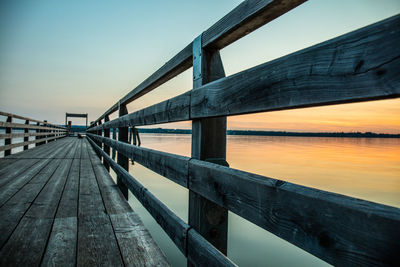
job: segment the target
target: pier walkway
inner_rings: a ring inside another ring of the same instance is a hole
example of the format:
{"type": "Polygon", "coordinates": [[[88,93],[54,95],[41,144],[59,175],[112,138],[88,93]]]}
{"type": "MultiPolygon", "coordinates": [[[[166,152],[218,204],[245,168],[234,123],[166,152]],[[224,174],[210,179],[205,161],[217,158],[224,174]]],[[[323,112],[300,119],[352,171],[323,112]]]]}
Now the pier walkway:
{"type": "Polygon", "coordinates": [[[135,212],[130,207],[88,142],[86,138],[66,137],[41,146],[8,156],[0,160],[0,266],[123,266],[167,266],[166,259],[135,212]]]}

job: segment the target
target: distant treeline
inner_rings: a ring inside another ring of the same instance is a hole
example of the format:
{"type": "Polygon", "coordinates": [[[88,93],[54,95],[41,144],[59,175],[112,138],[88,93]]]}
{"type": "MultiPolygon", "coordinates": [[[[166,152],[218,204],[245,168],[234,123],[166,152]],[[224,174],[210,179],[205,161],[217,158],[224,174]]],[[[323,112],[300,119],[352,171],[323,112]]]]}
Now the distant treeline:
{"type": "MultiPolygon", "coordinates": [[[[368,132],[311,132],[298,132],[276,131],[265,131],[243,130],[228,130],[227,133],[229,135],[241,135],[264,136],[287,136],[310,137],[341,137],[364,138],[400,138],[400,134],[388,134],[368,132]]],[[[151,133],[174,134],[191,134],[192,131],[189,129],[175,129],[153,128],[138,128],[139,133],[151,133]]],[[[72,126],[72,131],[85,131],[85,126],[72,126]]]]}

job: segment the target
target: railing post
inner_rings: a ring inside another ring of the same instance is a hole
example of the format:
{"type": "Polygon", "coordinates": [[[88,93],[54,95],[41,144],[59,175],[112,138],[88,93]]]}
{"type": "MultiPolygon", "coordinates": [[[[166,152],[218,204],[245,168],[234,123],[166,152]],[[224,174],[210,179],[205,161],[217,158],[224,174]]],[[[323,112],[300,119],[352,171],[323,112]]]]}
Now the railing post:
{"type": "MultiPolygon", "coordinates": [[[[48,135],[44,135],[44,139],[46,139],[42,142],[40,143],[42,144],[46,144],[47,142],[48,135]]],[[[44,124],[43,125],[44,127],[48,127],[47,122],[47,120],[44,120],[44,124]]],[[[42,131],[45,133],[48,133],[48,130],[46,129],[42,131]]]]}
{"type": "MultiPolygon", "coordinates": [[[[11,138],[6,138],[5,141],[4,145],[10,145],[12,142],[12,138],[10,137],[11,138]]],[[[6,127],[6,134],[10,134],[11,136],[12,132],[12,128],[10,127],[6,127]]],[[[11,154],[11,149],[7,149],[6,151],[5,149],[4,156],[7,156],[11,154]]],[[[12,116],[8,116],[6,121],[10,123],[12,123],[12,116]]]]}
{"type": "MultiPolygon", "coordinates": [[[[110,155],[110,147],[108,145],[104,144],[104,152],[108,155],[110,155]]],[[[104,137],[109,138],[110,136],[110,128],[106,128],[108,129],[104,129],[104,137]]],[[[110,171],[110,166],[108,162],[104,160],[104,162],[103,163],[108,172],[110,171]]],[[[104,121],[105,123],[109,121],[109,117],[107,114],[104,119],[104,121]]]]}
{"type": "MultiPolygon", "coordinates": [[[[189,224],[220,251],[226,255],[227,251],[228,210],[208,200],[192,191],[189,191],[189,224]]],[[[208,161],[227,166],[226,157],[226,117],[220,117],[218,118],[212,118],[193,120],[192,125],[192,158],[208,161]]],[[[218,49],[213,51],[202,49],[201,35],[193,41],[193,90],[207,83],[211,82],[220,78],[225,77],[225,74],[218,49]]],[[[192,266],[189,262],[187,266],[192,266]]]]}
{"type": "MultiPolygon", "coordinates": [[[[113,133],[112,138],[113,140],[117,140],[117,136],[116,134],[117,128],[113,128],[113,133]]],[[[116,151],[114,147],[112,150],[112,158],[115,162],[116,151]]]]}
{"type": "MultiPolygon", "coordinates": [[[[29,140],[29,136],[24,136],[24,142],[28,142],[29,140]]],[[[25,134],[29,133],[29,129],[27,128],[25,128],[24,131],[25,134]]],[[[30,145],[24,145],[23,150],[27,150],[29,146],[30,145]]],[[[29,125],[29,120],[26,120],[25,123],[25,125],[29,125]]]]}
{"type": "MultiPolygon", "coordinates": [[[[102,143],[103,142],[97,141],[96,140],[96,144],[102,149],[103,148],[102,143]]],[[[97,135],[102,136],[102,129],[100,129],[96,131],[96,133],[97,135]]],[[[98,155],[101,162],[102,159],[101,155],[99,152],[98,155]]],[[[101,120],[99,120],[98,125],[100,126],[102,124],[101,120]]]]}
{"type": "MultiPolygon", "coordinates": [[[[117,163],[126,170],[129,171],[129,162],[128,158],[119,152],[118,151],[117,158],[117,163]]],[[[119,127],[118,130],[118,141],[128,143],[128,127],[119,127]]],[[[124,184],[122,181],[121,177],[117,176],[117,183],[121,191],[126,199],[128,199],[128,189],[124,184]]],[[[119,117],[128,114],[128,113],[127,109],[125,105],[119,105],[119,117]]]]}
{"type": "MultiPolygon", "coordinates": [[[[36,135],[35,140],[41,139],[41,136],[36,135]]],[[[36,132],[37,134],[41,132],[41,130],[40,129],[36,129],[36,132]]],[[[39,146],[40,144],[41,143],[37,142],[35,143],[35,147],[39,146]]],[[[40,124],[38,121],[36,125],[39,126],[40,126],[40,124]]]]}

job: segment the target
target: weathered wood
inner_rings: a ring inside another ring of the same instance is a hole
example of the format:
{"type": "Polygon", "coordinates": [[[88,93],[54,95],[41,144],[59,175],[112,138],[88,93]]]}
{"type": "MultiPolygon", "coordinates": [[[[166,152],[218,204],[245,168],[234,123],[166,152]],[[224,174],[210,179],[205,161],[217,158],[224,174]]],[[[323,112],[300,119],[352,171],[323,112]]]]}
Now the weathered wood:
{"type": "Polygon", "coordinates": [[[53,136],[55,137],[51,137],[44,139],[34,140],[18,143],[11,144],[3,146],[0,146],[0,151],[7,151],[17,147],[24,146],[28,146],[26,145],[40,143],[44,141],[48,141],[58,139],[65,136],[53,136]]]}
{"type": "MultiPolygon", "coordinates": [[[[108,145],[104,144],[104,152],[108,154],[106,155],[110,155],[110,147],[108,145]]],[[[105,129],[104,132],[104,137],[109,138],[110,138],[110,129],[105,129]]],[[[108,163],[104,161],[104,166],[108,172],[109,170],[110,172],[110,167],[108,163]]],[[[107,123],[109,121],[109,117],[107,114],[104,118],[104,123],[107,123]]]]}
{"type": "Polygon", "coordinates": [[[137,214],[133,212],[109,215],[112,222],[116,237],[118,241],[122,256],[125,266],[170,266],[162,252],[151,237],[149,232],[144,226],[137,214]]]}
{"type": "Polygon", "coordinates": [[[189,227],[185,222],[178,217],[144,187],[136,180],[124,169],[116,163],[97,146],[93,140],[88,139],[91,144],[92,144],[93,148],[101,153],[106,161],[108,161],[111,167],[120,178],[121,176],[121,180],[126,186],[136,197],[149,212],[177,246],[185,255],[186,251],[186,233],[189,227]]]}
{"type": "Polygon", "coordinates": [[[61,132],[65,132],[67,130],[61,129],[56,129],[51,127],[34,125],[30,125],[18,123],[14,123],[8,122],[10,121],[4,122],[0,121],[0,127],[10,128],[21,129],[32,129],[51,130],[56,130],[61,132]]]}
{"type": "MultiPolygon", "coordinates": [[[[122,153],[118,152],[117,157],[117,163],[123,168],[129,172],[129,162],[128,158],[124,155],[122,153]]],[[[128,128],[126,127],[118,127],[118,141],[128,143],[128,128]]],[[[125,198],[128,200],[128,189],[121,180],[121,176],[117,176],[117,184],[119,187],[125,198]]],[[[129,113],[125,105],[120,105],[119,108],[119,117],[121,117],[129,113]]]]}
{"type": "Polygon", "coordinates": [[[123,266],[123,263],[116,239],[108,215],[99,213],[95,216],[80,216],[78,223],[78,237],[77,260],[77,266],[123,266]]]}
{"type": "Polygon", "coordinates": [[[400,262],[400,255],[394,251],[399,246],[400,231],[399,225],[400,217],[400,209],[306,187],[245,172],[194,159],[189,162],[189,188],[261,227],[318,257],[334,265],[390,265],[400,262]]]}
{"type": "MultiPolygon", "coordinates": [[[[228,45],[294,8],[306,0],[295,0],[291,1],[279,0],[246,0],[203,33],[203,37],[202,48],[222,49],[228,45]]],[[[125,96],[117,103],[110,108],[93,123],[95,123],[114,112],[118,110],[119,103],[125,105],[156,88],[184,71],[188,69],[192,66],[192,42],[182,50],[153,74],[125,96]]]]}
{"type": "Polygon", "coordinates": [[[219,80],[192,92],[191,99],[191,118],[197,118],[239,114],[324,105],[365,101],[370,100],[391,98],[400,96],[400,50],[396,48],[400,47],[400,14],[393,17],[358,30],[289,55],[219,80]]]}
{"type": "MultiPolygon", "coordinates": [[[[29,140],[29,136],[24,136],[24,142],[28,142],[29,140]]],[[[26,134],[24,135],[29,134],[29,129],[24,129],[24,134],[26,134]]],[[[24,145],[23,150],[27,150],[29,147],[29,145],[24,145]]],[[[27,120],[26,119],[25,124],[29,124],[29,120],[27,120]]]]}
{"type": "MultiPolygon", "coordinates": [[[[9,156],[11,153],[11,148],[12,139],[10,138],[6,138],[4,142],[4,156],[9,156]]],[[[6,134],[11,134],[12,132],[12,128],[8,127],[6,127],[6,134]]],[[[7,118],[7,124],[12,124],[12,117],[10,116],[8,117],[7,118]]],[[[2,148],[1,146],[0,149],[2,148]]],[[[1,123],[0,125],[1,127],[1,123]]],[[[0,151],[2,151],[1,149],[0,151]]]]}
{"type": "Polygon", "coordinates": [[[217,22],[204,32],[202,40],[203,46],[207,48],[221,49],[250,33],[296,7],[307,0],[293,0],[289,1],[283,0],[248,0],[243,2],[217,22]]]}
{"type": "Polygon", "coordinates": [[[189,158],[182,156],[154,150],[146,148],[136,146],[116,141],[109,138],[102,137],[88,133],[87,135],[95,140],[100,141],[116,150],[124,155],[129,158],[137,162],[155,172],[187,188],[187,180],[188,164],[189,158]]]}
{"type": "Polygon", "coordinates": [[[0,247],[2,247],[8,239],[20,221],[23,216],[32,204],[32,203],[47,182],[50,178],[60,163],[59,160],[53,160],[47,167],[46,169],[42,169],[35,178],[34,180],[27,184],[19,191],[8,200],[0,209],[0,214],[2,219],[0,221],[0,232],[2,233],[0,236],[0,247]]]}
{"type": "MultiPolygon", "coordinates": [[[[27,132],[23,133],[18,133],[4,134],[0,134],[0,139],[11,138],[27,137],[32,136],[39,136],[50,135],[54,135],[59,134],[58,132],[54,133],[40,133],[30,132],[27,132]]],[[[25,130],[27,130],[26,128],[25,130]]]]}
{"type": "MultiPolygon", "coordinates": [[[[228,210],[194,192],[189,187],[189,225],[193,228],[221,252],[226,255],[227,251],[228,210]]],[[[195,159],[207,160],[212,159],[227,165],[226,160],[226,117],[213,118],[193,120],[192,125],[192,133],[191,156],[195,159]]],[[[193,43],[193,92],[203,85],[225,76],[223,65],[218,51],[202,49],[202,34],[193,43]]],[[[192,266],[189,260],[187,266],[192,266]]]]}
{"type": "Polygon", "coordinates": [[[222,266],[238,266],[231,261],[221,253],[198,233],[193,229],[188,230],[188,256],[187,254],[188,259],[193,266],[213,266],[217,267],[222,266]]]}
{"type": "Polygon", "coordinates": [[[76,249],[77,237],[77,217],[68,217],[64,218],[56,218],[54,221],[51,233],[41,265],[42,266],[76,266],[76,257],[77,253],[76,249]]]}
{"type": "Polygon", "coordinates": [[[190,92],[188,92],[181,95],[151,106],[113,120],[108,122],[101,125],[95,126],[89,130],[90,132],[97,131],[100,129],[104,129],[120,127],[125,126],[148,125],[171,122],[189,120],[189,114],[190,92]]]}
{"type": "MultiPolygon", "coordinates": [[[[0,115],[3,116],[7,117],[11,117],[23,120],[28,120],[32,122],[44,123],[43,121],[37,120],[14,114],[1,111],[0,110],[0,115]]],[[[58,125],[52,124],[48,124],[56,128],[63,129],[65,129],[66,128],[58,125]]]]}

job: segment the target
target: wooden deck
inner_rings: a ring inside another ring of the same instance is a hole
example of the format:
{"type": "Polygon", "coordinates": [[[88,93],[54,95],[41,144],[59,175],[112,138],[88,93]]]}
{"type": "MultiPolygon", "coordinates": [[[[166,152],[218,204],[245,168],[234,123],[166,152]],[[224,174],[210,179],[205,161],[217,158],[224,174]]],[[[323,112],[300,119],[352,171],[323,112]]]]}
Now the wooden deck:
{"type": "Polygon", "coordinates": [[[115,266],[168,266],[166,259],[135,212],[131,209],[86,139],[68,137],[22,152],[14,154],[0,160],[0,266],[115,266]]]}

